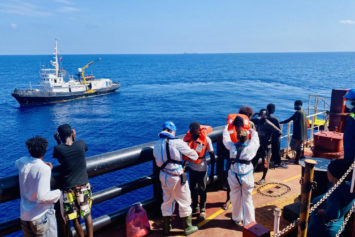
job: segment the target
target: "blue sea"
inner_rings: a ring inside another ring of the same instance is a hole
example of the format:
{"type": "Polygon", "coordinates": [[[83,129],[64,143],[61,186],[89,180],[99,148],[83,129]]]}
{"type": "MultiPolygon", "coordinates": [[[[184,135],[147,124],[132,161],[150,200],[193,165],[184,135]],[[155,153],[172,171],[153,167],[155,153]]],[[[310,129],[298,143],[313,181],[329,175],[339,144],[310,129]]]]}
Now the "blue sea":
{"type": "MultiPolygon", "coordinates": [[[[92,65],[86,72],[92,73],[98,77],[105,77],[121,83],[121,87],[117,93],[52,105],[21,108],[11,94],[14,88],[28,88],[30,84],[34,87],[39,81],[39,72],[41,65],[49,66],[50,55],[30,56],[0,56],[0,152],[1,158],[0,177],[16,174],[14,164],[15,160],[27,154],[25,141],[32,136],[41,135],[49,140],[49,145],[45,160],[58,164],[51,156],[55,143],[53,136],[59,124],[68,123],[76,129],[78,138],[85,140],[89,149],[86,156],[99,154],[156,140],[162,124],[166,120],[171,120],[176,123],[178,135],[185,133],[191,121],[195,121],[214,126],[225,125],[227,114],[237,112],[240,106],[249,105],[256,111],[273,102],[276,106],[276,117],[286,120],[293,112],[293,100],[303,99],[305,110],[309,94],[318,94],[330,101],[331,89],[335,88],[342,89],[354,87],[355,69],[355,53],[251,53],[249,54],[190,54],[168,55],[63,55],[62,67],[74,76],[78,68],[99,57],[103,60],[92,65]]],[[[112,173],[89,180],[96,191],[153,173],[151,164],[143,164],[136,167],[112,173]]],[[[148,187],[135,192],[94,206],[93,213],[94,218],[151,196],[152,188],[148,187]]],[[[0,205],[0,213],[7,213],[0,216],[0,223],[19,216],[19,200],[8,203],[0,205]]]]}

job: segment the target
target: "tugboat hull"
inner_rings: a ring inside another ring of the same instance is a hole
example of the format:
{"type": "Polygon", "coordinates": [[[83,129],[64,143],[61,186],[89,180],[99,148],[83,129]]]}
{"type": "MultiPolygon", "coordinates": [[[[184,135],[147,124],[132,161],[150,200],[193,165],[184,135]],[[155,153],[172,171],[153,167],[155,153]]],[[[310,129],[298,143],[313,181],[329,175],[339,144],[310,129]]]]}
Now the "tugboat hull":
{"type": "Polygon", "coordinates": [[[30,89],[26,90],[15,89],[12,95],[19,103],[22,106],[28,106],[39,105],[59,103],[83,98],[96,96],[115,92],[120,87],[120,83],[112,83],[112,87],[106,88],[81,92],[43,92],[38,90],[34,90],[30,89]]]}

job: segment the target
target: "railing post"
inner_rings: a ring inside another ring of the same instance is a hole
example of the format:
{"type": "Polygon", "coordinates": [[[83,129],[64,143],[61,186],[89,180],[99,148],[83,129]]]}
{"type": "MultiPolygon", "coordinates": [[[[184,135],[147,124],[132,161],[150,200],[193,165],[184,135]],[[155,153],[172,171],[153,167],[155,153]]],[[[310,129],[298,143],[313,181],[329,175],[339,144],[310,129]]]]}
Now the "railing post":
{"type": "Polygon", "coordinates": [[[274,234],[277,234],[279,231],[280,221],[281,213],[281,209],[279,208],[275,208],[273,213],[274,215],[274,234]]]}
{"type": "Polygon", "coordinates": [[[224,166],[225,152],[225,147],[224,147],[222,139],[218,139],[216,143],[217,143],[217,154],[216,167],[216,171],[218,179],[218,182],[221,187],[223,187],[225,180],[226,177],[225,176],[224,166]]]}
{"type": "Polygon", "coordinates": [[[286,153],[287,157],[289,153],[290,144],[289,146],[290,142],[290,134],[291,122],[290,122],[288,123],[287,124],[287,142],[286,153]]]}
{"type": "Polygon", "coordinates": [[[307,232],[309,217],[310,205],[312,189],[312,184],[314,176],[314,167],[317,163],[315,160],[307,159],[305,161],[305,170],[303,180],[301,187],[301,195],[300,216],[300,223],[298,226],[298,237],[305,237],[307,236],[307,232]]]}
{"type": "Polygon", "coordinates": [[[314,140],[313,139],[314,129],[315,120],[315,116],[312,116],[312,121],[311,130],[310,139],[314,140]]]}

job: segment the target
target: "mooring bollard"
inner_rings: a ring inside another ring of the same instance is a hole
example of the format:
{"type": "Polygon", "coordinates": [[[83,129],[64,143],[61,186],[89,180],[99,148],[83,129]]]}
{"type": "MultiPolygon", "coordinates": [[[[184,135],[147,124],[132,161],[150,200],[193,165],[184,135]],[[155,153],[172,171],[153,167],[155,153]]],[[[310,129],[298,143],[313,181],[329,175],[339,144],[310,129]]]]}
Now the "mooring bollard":
{"type": "Polygon", "coordinates": [[[306,237],[307,233],[308,224],[309,218],[310,205],[312,189],[312,184],[314,176],[314,167],[317,163],[315,160],[307,159],[305,161],[305,170],[301,188],[301,195],[300,216],[300,221],[298,227],[298,237],[306,237]]]}
{"type": "Polygon", "coordinates": [[[274,215],[274,234],[277,234],[279,231],[280,224],[281,210],[280,208],[275,208],[273,213],[274,215]]]}

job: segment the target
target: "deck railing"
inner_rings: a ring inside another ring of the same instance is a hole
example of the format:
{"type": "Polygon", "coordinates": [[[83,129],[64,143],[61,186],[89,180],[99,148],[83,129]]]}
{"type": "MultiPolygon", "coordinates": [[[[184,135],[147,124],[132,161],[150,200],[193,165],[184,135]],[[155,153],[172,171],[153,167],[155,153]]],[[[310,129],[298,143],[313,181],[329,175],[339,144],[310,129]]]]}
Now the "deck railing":
{"type": "MultiPolygon", "coordinates": [[[[146,200],[140,200],[146,208],[154,210],[160,210],[159,205],[161,201],[161,188],[158,178],[158,169],[154,166],[153,147],[155,142],[151,142],[115,151],[93,156],[87,158],[87,167],[89,178],[94,177],[130,167],[147,162],[153,162],[153,169],[151,175],[145,176],[129,182],[115,186],[93,193],[93,204],[99,203],[147,186],[153,185],[153,197],[146,200]]],[[[209,135],[216,148],[216,166],[213,179],[208,181],[208,184],[223,185],[225,181],[225,158],[228,157],[228,152],[222,144],[222,134],[224,126],[215,127],[213,132],[209,135]]],[[[18,175],[14,175],[0,179],[0,204],[20,198],[18,175]]],[[[94,231],[97,231],[109,225],[118,221],[123,221],[129,207],[121,209],[94,219],[94,231]]],[[[20,219],[18,218],[6,222],[0,223],[0,236],[20,230],[20,219]]],[[[287,126],[287,134],[281,137],[281,139],[287,139],[287,152],[288,154],[291,134],[291,121],[287,126]]],[[[57,187],[56,181],[58,176],[58,166],[53,168],[51,184],[53,188],[57,187]]],[[[315,126],[314,122],[317,115],[325,114],[327,112],[321,112],[307,117],[312,118],[313,122],[310,128],[312,139],[314,129],[319,129],[319,126],[315,126]]],[[[207,157],[207,162],[210,163],[209,157],[207,157]]],[[[181,138],[184,136],[178,136],[181,138]]]]}
{"type": "MultiPolygon", "coordinates": [[[[317,112],[317,113],[306,116],[308,120],[310,125],[307,129],[308,133],[308,141],[313,141],[314,130],[315,131],[324,130],[328,130],[328,121],[329,123],[328,111],[324,110],[325,111],[317,112]],[[316,123],[318,120],[319,122],[318,117],[322,117],[322,123],[316,123]]],[[[283,131],[284,126],[287,126],[286,134],[281,136],[281,140],[285,139],[287,140],[284,155],[288,155],[290,150],[290,143],[292,135],[291,128],[293,123],[292,121],[286,124],[281,124],[281,130],[283,131]]]]}
{"type": "MultiPolygon", "coordinates": [[[[98,155],[87,158],[87,167],[89,178],[105,174],[130,167],[147,162],[154,162],[153,151],[154,142],[148,143],[98,155]]],[[[161,191],[157,173],[157,169],[153,166],[152,175],[145,176],[129,182],[115,186],[93,193],[93,205],[147,186],[153,185],[154,194],[153,197],[146,200],[141,200],[142,204],[147,208],[158,209],[159,203],[161,199],[161,191]]],[[[209,180],[209,183],[223,182],[224,176],[224,158],[221,152],[225,152],[224,148],[221,142],[223,126],[214,128],[214,131],[209,135],[213,143],[216,143],[216,171],[213,180],[209,180]]],[[[14,175],[0,179],[0,203],[4,203],[16,199],[20,198],[18,175],[14,175]]],[[[123,219],[128,209],[128,207],[94,219],[94,231],[101,229],[110,224],[123,219]]],[[[20,219],[18,218],[0,224],[0,236],[20,230],[20,219]]],[[[53,188],[57,187],[56,181],[58,176],[58,166],[53,168],[51,184],[53,188]]],[[[209,156],[206,162],[210,162],[209,156]]]]}

